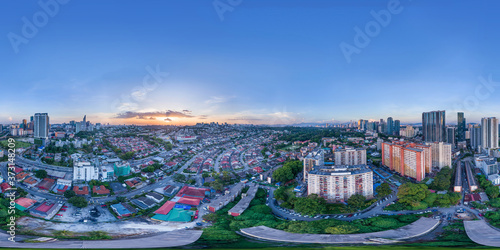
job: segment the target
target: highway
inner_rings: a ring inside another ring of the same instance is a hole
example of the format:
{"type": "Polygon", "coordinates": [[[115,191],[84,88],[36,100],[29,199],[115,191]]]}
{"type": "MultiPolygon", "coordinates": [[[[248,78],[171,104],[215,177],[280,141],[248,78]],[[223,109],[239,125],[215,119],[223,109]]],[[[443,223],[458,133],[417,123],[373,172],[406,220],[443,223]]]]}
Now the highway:
{"type": "Polygon", "coordinates": [[[22,167],[25,166],[40,168],[41,169],[45,169],[57,171],[69,173],[73,174],[73,168],[57,166],[45,164],[38,161],[35,161],[24,158],[20,156],[16,155],[15,160],[16,165],[18,165],[22,167]]]}

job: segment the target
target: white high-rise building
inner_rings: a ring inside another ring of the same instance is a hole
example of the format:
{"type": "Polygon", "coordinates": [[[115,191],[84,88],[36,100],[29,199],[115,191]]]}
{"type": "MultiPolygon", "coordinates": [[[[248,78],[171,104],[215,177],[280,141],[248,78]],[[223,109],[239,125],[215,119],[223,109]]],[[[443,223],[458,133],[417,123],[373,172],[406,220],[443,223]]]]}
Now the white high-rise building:
{"type": "Polygon", "coordinates": [[[366,165],[355,165],[353,166],[335,166],[331,167],[321,166],[316,166],[310,171],[307,183],[308,185],[308,195],[312,194],[316,194],[330,202],[341,201],[345,201],[354,194],[360,194],[364,196],[368,199],[373,198],[373,171],[366,165]]]}
{"type": "Polygon", "coordinates": [[[304,182],[306,181],[308,176],[308,172],[315,166],[319,166],[324,165],[324,154],[323,150],[319,150],[314,152],[310,152],[303,160],[303,174],[304,182]]]}
{"type": "Polygon", "coordinates": [[[429,146],[430,144],[432,153],[431,152],[432,160],[432,167],[437,167],[435,168],[441,169],[446,166],[450,167],[451,169],[452,165],[452,145],[448,143],[440,142],[429,142],[425,144],[429,146]]]}
{"type": "Polygon", "coordinates": [[[47,113],[35,113],[34,118],[34,137],[36,138],[47,139],[49,134],[49,117],[47,113]]]}
{"type": "Polygon", "coordinates": [[[495,117],[490,117],[486,118],[482,118],[481,122],[482,134],[482,148],[487,150],[491,149],[495,149],[499,148],[498,143],[498,119],[495,117]]]}
{"type": "Polygon", "coordinates": [[[73,179],[75,181],[83,181],[98,180],[99,178],[99,173],[98,168],[93,165],[89,162],[75,162],[74,164],[73,179]]]}
{"type": "Polygon", "coordinates": [[[335,166],[344,165],[365,165],[366,163],[366,150],[364,149],[341,149],[339,150],[335,150],[334,153],[335,166]]]}

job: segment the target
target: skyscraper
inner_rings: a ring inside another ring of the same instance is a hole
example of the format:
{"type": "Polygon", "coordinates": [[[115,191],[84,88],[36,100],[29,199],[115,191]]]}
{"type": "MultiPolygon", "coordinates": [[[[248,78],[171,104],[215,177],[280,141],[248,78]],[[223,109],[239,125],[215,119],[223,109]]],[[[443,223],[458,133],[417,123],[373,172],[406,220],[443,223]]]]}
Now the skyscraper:
{"type": "Polygon", "coordinates": [[[469,129],[470,139],[470,144],[472,149],[476,151],[478,151],[482,144],[482,130],[480,126],[476,125],[477,126],[472,127],[469,129]]]}
{"type": "Polygon", "coordinates": [[[394,126],[393,118],[392,117],[388,117],[387,119],[386,134],[391,135],[393,134],[394,126]]]}
{"type": "Polygon", "coordinates": [[[485,149],[495,149],[499,148],[498,143],[498,119],[495,117],[489,117],[487,118],[482,118],[481,120],[482,136],[482,148],[485,149]]]}
{"type": "Polygon", "coordinates": [[[394,135],[399,136],[400,134],[400,120],[395,120],[394,122],[393,133],[394,135]]]}
{"type": "Polygon", "coordinates": [[[465,141],[466,122],[466,120],[464,117],[464,113],[462,112],[458,112],[457,115],[457,138],[456,138],[458,142],[465,141]]]}
{"type": "Polygon", "coordinates": [[[446,142],[452,145],[452,147],[455,147],[456,143],[455,136],[455,132],[456,128],[454,127],[447,127],[446,130],[446,142]]]}
{"type": "Polygon", "coordinates": [[[49,134],[48,132],[49,130],[49,117],[47,113],[35,113],[34,118],[34,137],[36,138],[47,139],[49,134]]]}
{"type": "Polygon", "coordinates": [[[422,112],[422,127],[423,137],[424,141],[429,142],[444,142],[446,137],[445,122],[445,110],[441,111],[422,112]]]}

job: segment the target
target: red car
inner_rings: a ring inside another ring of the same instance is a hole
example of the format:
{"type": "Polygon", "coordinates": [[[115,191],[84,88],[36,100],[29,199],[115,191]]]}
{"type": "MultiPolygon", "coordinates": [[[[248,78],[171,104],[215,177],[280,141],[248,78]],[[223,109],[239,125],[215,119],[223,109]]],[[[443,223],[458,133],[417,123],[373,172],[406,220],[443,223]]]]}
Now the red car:
{"type": "Polygon", "coordinates": [[[102,203],[101,207],[107,207],[107,205],[103,204],[102,203]]]}
{"type": "Polygon", "coordinates": [[[200,210],[196,210],[195,214],[198,215],[199,211],[200,210]]]}
{"type": "Polygon", "coordinates": [[[199,218],[198,217],[197,214],[194,218],[195,219],[199,218]]]}
{"type": "Polygon", "coordinates": [[[354,214],[350,214],[346,217],[352,217],[353,215],[354,214]]]}
{"type": "Polygon", "coordinates": [[[64,209],[59,210],[62,211],[66,211],[66,209],[62,208],[64,209]]]}
{"type": "Polygon", "coordinates": [[[483,217],[483,214],[479,213],[478,215],[481,217],[483,217]]]}
{"type": "Polygon", "coordinates": [[[67,208],[67,206],[62,206],[62,208],[67,208]]]}
{"type": "Polygon", "coordinates": [[[61,214],[56,214],[56,216],[64,216],[61,214]]]}

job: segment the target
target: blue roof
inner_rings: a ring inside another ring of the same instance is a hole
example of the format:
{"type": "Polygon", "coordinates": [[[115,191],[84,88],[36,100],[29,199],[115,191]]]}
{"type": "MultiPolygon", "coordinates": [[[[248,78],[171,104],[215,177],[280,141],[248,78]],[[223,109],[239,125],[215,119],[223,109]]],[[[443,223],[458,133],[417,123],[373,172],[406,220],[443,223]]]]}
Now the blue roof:
{"type": "Polygon", "coordinates": [[[118,215],[121,216],[125,214],[129,214],[132,213],[121,204],[119,202],[118,204],[114,204],[110,206],[115,209],[118,215]]]}

